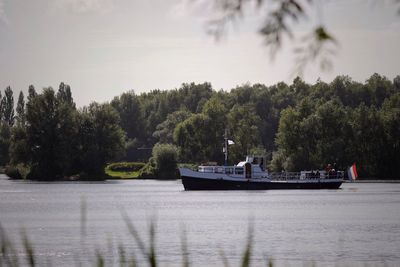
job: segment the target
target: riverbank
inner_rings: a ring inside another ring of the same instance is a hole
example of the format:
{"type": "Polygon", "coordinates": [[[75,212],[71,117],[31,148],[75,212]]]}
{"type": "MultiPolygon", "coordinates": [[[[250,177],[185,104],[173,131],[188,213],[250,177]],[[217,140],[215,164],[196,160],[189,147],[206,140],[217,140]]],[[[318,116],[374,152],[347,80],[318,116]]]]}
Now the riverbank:
{"type": "Polygon", "coordinates": [[[353,182],[345,180],[347,181],[344,182],[349,183],[400,183],[400,179],[398,180],[393,180],[377,179],[373,179],[369,180],[357,180],[353,182]]]}

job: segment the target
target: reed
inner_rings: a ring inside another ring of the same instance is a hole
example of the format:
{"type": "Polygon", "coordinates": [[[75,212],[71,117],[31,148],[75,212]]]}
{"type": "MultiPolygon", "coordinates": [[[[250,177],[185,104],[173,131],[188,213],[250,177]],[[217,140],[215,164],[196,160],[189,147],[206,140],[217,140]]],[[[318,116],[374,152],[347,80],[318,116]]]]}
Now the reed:
{"type": "MultiPolygon", "coordinates": [[[[0,258],[0,267],[7,266],[11,267],[28,266],[33,267],[38,266],[33,242],[31,242],[27,234],[24,230],[20,232],[24,249],[24,255],[16,253],[14,242],[7,237],[6,232],[0,225],[0,243],[1,247],[0,258]]],[[[151,220],[149,226],[149,230],[147,234],[148,240],[146,244],[144,237],[140,235],[132,221],[126,213],[121,213],[134,243],[138,246],[138,250],[145,260],[145,265],[156,267],[161,265],[158,259],[156,247],[156,229],[155,220],[151,220]]],[[[122,267],[132,267],[139,266],[133,252],[130,256],[125,248],[122,244],[118,244],[118,264],[122,267]]],[[[253,230],[250,226],[246,245],[242,254],[241,267],[246,267],[250,266],[253,242],[253,230]]],[[[188,250],[186,230],[181,232],[181,246],[182,264],[176,264],[185,267],[190,267],[190,259],[188,250]]],[[[93,266],[102,267],[107,266],[105,255],[99,250],[94,250],[94,258],[90,255],[84,255],[93,259],[93,266]]],[[[86,234],[86,202],[82,199],[81,218],[81,238],[83,239],[86,234]]],[[[221,264],[226,267],[230,266],[224,253],[221,250],[221,264]]],[[[78,261],[75,266],[81,266],[78,261]]],[[[268,265],[272,267],[273,263],[268,265]]]]}

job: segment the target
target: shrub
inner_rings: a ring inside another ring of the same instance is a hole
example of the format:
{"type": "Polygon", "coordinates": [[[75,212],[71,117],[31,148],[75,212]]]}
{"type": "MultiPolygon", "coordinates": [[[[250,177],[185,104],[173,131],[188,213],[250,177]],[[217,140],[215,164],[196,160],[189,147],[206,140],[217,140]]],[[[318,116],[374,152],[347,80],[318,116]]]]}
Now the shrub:
{"type": "Polygon", "coordinates": [[[155,163],[157,174],[157,179],[177,179],[179,176],[177,172],[177,163],[178,151],[177,147],[171,144],[156,144],[153,148],[152,153],[155,163]]]}
{"type": "Polygon", "coordinates": [[[9,165],[5,167],[5,174],[8,176],[12,179],[26,179],[28,175],[30,172],[30,168],[27,166],[23,164],[19,164],[15,165],[9,165]]]}
{"type": "Polygon", "coordinates": [[[154,158],[150,158],[148,163],[140,170],[139,174],[139,178],[144,179],[157,179],[157,172],[156,170],[154,158]]]}

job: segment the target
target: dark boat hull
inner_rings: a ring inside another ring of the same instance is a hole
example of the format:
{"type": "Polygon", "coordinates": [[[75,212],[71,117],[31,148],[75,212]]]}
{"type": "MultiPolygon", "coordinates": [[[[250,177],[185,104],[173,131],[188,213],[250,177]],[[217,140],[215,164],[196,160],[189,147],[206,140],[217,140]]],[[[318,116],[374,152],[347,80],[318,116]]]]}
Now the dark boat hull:
{"type": "Polygon", "coordinates": [[[237,181],[218,179],[208,179],[182,176],[182,182],[184,186],[185,190],[266,190],[279,189],[283,190],[294,189],[337,189],[342,185],[342,181],[333,180],[331,181],[323,179],[310,182],[311,181],[268,181],[264,182],[246,181],[237,181]]]}

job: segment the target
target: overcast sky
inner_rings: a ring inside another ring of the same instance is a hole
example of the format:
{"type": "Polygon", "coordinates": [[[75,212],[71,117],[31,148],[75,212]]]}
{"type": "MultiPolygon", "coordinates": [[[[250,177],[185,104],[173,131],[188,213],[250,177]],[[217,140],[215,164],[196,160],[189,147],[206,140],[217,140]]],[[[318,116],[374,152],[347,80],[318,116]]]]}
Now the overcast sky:
{"type": "MultiPolygon", "coordinates": [[[[281,81],[291,82],[294,62],[293,46],[287,44],[272,62],[261,38],[257,33],[262,21],[261,12],[250,11],[235,27],[229,29],[222,41],[217,42],[206,34],[206,22],[210,17],[202,6],[191,1],[168,0],[0,0],[0,90],[10,85],[15,92],[22,90],[26,92],[29,84],[34,84],[38,91],[47,86],[57,88],[61,81],[71,85],[73,96],[79,107],[94,101],[109,101],[115,96],[132,89],[137,93],[158,89],[175,89],[185,82],[211,82],[214,88],[227,90],[247,82],[271,85],[281,81]]],[[[296,26],[296,32],[300,36],[321,20],[341,44],[334,59],[334,70],[324,73],[318,67],[307,68],[303,78],[309,82],[315,82],[319,77],[328,82],[338,75],[346,74],[363,83],[374,71],[391,79],[400,73],[400,16],[397,12],[400,7],[395,1],[341,0],[333,1],[315,0],[315,9],[310,10],[308,22],[296,26]]]]}

